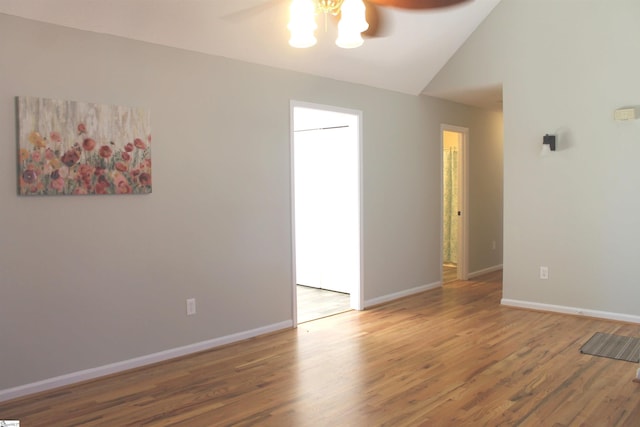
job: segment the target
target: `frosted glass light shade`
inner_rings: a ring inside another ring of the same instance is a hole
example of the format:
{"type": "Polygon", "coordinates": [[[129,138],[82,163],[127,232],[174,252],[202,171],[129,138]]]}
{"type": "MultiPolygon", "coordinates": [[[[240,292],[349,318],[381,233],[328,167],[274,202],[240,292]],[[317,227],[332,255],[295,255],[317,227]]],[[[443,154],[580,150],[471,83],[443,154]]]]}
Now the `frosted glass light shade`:
{"type": "Polygon", "coordinates": [[[335,43],[342,48],[353,48],[361,46],[364,41],[361,36],[362,32],[367,30],[369,26],[366,20],[366,9],[362,0],[345,0],[341,7],[341,18],[338,24],[338,37],[335,43]]]}
{"type": "Polygon", "coordinates": [[[307,48],[315,45],[318,42],[313,32],[318,28],[315,19],[315,14],[316,6],[314,0],[293,0],[290,7],[290,20],[287,27],[290,31],[291,35],[289,42],[290,46],[297,48],[307,48]]]}

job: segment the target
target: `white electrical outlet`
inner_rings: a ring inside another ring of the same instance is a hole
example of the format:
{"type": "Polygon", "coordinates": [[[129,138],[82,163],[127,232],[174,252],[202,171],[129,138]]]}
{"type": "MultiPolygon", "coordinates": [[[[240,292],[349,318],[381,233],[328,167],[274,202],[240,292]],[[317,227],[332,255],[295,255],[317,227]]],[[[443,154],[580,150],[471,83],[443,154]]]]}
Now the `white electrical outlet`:
{"type": "Polygon", "coordinates": [[[195,315],[196,313],[196,303],[195,298],[190,298],[186,300],[186,305],[187,315],[195,315]]]}
{"type": "Polygon", "coordinates": [[[548,267],[546,266],[541,266],[540,269],[540,279],[545,280],[549,278],[549,274],[548,267]]]}

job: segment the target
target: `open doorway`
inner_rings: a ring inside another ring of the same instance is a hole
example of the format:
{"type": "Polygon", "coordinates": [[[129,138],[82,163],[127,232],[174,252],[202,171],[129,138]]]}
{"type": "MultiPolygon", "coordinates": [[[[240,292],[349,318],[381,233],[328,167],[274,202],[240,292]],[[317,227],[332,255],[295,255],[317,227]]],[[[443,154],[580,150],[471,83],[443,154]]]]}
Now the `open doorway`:
{"type": "Polygon", "coordinates": [[[467,279],[466,244],[466,231],[468,225],[466,211],[466,157],[468,129],[451,126],[443,125],[442,130],[442,240],[442,283],[467,279]]]}
{"type": "Polygon", "coordinates": [[[292,155],[294,266],[294,319],[296,324],[353,309],[362,309],[361,293],[360,208],[360,135],[361,113],[337,108],[297,102],[292,102],[292,155]]]}

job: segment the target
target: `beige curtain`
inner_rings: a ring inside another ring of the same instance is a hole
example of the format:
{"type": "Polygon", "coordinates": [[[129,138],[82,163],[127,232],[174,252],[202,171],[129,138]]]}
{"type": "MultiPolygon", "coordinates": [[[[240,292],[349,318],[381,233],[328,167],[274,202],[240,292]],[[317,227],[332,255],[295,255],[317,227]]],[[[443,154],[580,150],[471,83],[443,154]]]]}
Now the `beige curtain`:
{"type": "Polygon", "coordinates": [[[443,262],[457,264],[458,240],[458,181],[458,152],[456,148],[453,147],[444,149],[443,160],[443,243],[443,262]]]}

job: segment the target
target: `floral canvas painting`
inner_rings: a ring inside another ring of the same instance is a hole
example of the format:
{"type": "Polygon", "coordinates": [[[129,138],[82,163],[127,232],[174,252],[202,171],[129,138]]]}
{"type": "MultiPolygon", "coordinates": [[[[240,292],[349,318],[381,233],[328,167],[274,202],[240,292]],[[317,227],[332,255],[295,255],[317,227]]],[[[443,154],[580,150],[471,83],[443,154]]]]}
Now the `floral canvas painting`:
{"type": "Polygon", "coordinates": [[[121,106],[115,106],[31,97],[17,97],[18,121],[18,192],[22,195],[75,195],[98,194],[141,194],[150,193],[152,188],[151,169],[151,147],[150,114],[143,109],[121,106]]]}

